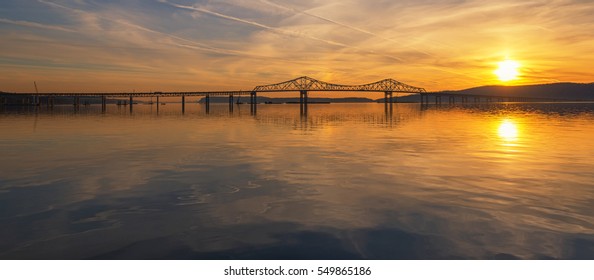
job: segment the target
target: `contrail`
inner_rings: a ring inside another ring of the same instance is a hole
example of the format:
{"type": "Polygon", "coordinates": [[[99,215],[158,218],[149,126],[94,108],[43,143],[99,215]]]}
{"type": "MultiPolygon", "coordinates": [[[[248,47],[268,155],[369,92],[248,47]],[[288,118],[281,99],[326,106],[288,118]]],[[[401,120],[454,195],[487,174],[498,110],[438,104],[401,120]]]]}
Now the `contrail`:
{"type": "MultiPolygon", "coordinates": [[[[125,21],[102,16],[94,14],[93,15],[105,20],[117,23],[122,25],[126,25],[133,28],[147,32],[160,35],[166,37],[177,40],[187,43],[188,44],[171,43],[175,46],[196,50],[200,50],[210,52],[229,55],[241,56],[250,55],[245,53],[237,51],[217,48],[198,42],[187,39],[177,36],[168,34],[158,31],[154,30],[138,25],[125,21]]],[[[65,9],[78,14],[92,14],[82,10],[72,8],[65,6],[52,2],[44,0],[38,0],[38,2],[63,9],[65,9]]],[[[73,32],[79,32],[74,30],[73,30],[73,32]]]]}
{"type": "Polygon", "coordinates": [[[165,3],[178,8],[190,10],[199,12],[230,20],[258,27],[275,32],[298,37],[305,37],[322,42],[333,45],[343,47],[350,47],[344,44],[330,40],[321,39],[317,37],[301,33],[296,31],[292,31],[274,27],[266,25],[260,23],[239,18],[223,14],[202,8],[193,6],[187,6],[169,2],[165,0],[159,0],[159,2],[165,3]]]}
{"type": "MultiPolygon", "coordinates": [[[[355,31],[368,35],[397,44],[402,45],[402,43],[387,37],[385,37],[370,31],[337,21],[317,15],[309,12],[286,6],[271,2],[267,0],[261,0],[259,1],[265,4],[279,8],[293,12],[297,14],[302,14],[334,24],[355,31]]],[[[434,57],[434,55],[418,49],[410,47],[406,47],[423,54],[434,57]]]]}
{"type": "Polygon", "coordinates": [[[43,29],[60,31],[67,32],[77,32],[76,30],[70,29],[64,27],[52,25],[43,24],[35,22],[17,20],[13,20],[2,18],[0,18],[0,22],[15,25],[27,27],[30,27],[43,29]]]}
{"type": "Polygon", "coordinates": [[[193,6],[187,6],[169,2],[166,0],[158,0],[159,2],[168,4],[174,7],[203,13],[225,19],[238,22],[245,24],[255,26],[267,30],[286,35],[306,38],[332,45],[350,49],[354,49],[358,51],[370,54],[378,55],[402,62],[404,61],[400,58],[388,55],[380,54],[371,51],[367,51],[357,47],[334,41],[321,38],[307,34],[295,31],[278,28],[252,21],[223,14],[202,8],[193,6]]]}

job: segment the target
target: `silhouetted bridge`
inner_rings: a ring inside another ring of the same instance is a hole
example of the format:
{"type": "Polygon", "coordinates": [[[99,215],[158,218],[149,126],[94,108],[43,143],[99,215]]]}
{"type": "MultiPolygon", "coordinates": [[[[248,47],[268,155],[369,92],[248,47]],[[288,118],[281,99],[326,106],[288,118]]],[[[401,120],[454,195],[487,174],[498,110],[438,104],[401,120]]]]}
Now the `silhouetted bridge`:
{"type": "MultiPolygon", "coordinates": [[[[178,92],[143,92],[99,93],[2,93],[6,96],[23,96],[23,105],[41,105],[43,99],[48,107],[54,106],[54,97],[72,97],[74,106],[80,105],[80,97],[87,97],[101,98],[103,111],[106,106],[108,97],[116,98],[121,97],[129,98],[130,111],[134,103],[134,97],[155,97],[159,107],[159,97],[181,97],[182,110],[185,110],[186,96],[203,96],[208,111],[211,96],[229,96],[229,105],[231,110],[235,96],[250,96],[251,110],[256,111],[257,97],[258,93],[300,92],[301,110],[307,110],[309,92],[384,92],[384,100],[386,104],[393,104],[393,93],[408,93],[421,95],[421,104],[429,104],[429,96],[434,96],[436,104],[441,104],[442,97],[448,97],[450,103],[455,103],[457,98],[464,102],[468,102],[470,97],[475,102],[481,102],[481,98],[488,102],[493,100],[500,101],[554,101],[549,99],[500,96],[493,96],[440,92],[428,92],[422,88],[411,86],[392,79],[386,79],[372,83],[359,85],[345,85],[329,83],[304,76],[295,79],[279,83],[257,86],[252,91],[200,91],[178,92]]],[[[0,104],[6,105],[6,98],[2,97],[0,104]]]]}
{"type": "Polygon", "coordinates": [[[257,86],[252,91],[206,91],[184,92],[160,92],[106,93],[30,93],[12,94],[14,95],[33,96],[32,100],[22,103],[30,105],[41,105],[39,96],[44,98],[48,106],[53,106],[53,98],[60,96],[72,97],[74,106],[79,106],[81,97],[101,97],[103,109],[106,106],[108,97],[128,97],[131,110],[134,103],[133,97],[156,97],[158,106],[160,97],[164,97],[181,96],[182,110],[185,108],[185,96],[203,96],[208,110],[210,102],[210,96],[229,96],[229,104],[231,107],[235,96],[250,96],[249,104],[251,104],[254,111],[257,103],[257,93],[299,92],[301,108],[307,110],[308,97],[308,93],[312,91],[319,92],[325,91],[332,92],[384,92],[386,103],[393,103],[393,93],[410,93],[415,94],[426,93],[425,89],[408,85],[392,79],[386,79],[373,83],[358,85],[344,85],[328,83],[304,76],[291,80],[280,83],[257,86]]]}

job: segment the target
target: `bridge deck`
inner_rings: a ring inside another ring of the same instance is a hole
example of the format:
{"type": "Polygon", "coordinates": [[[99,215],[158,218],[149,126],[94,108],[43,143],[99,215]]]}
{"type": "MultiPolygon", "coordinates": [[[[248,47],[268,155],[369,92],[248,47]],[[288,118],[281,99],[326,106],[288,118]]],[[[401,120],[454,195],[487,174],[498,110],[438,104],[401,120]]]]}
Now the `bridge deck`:
{"type": "Polygon", "coordinates": [[[558,99],[549,98],[533,97],[520,96],[500,95],[494,95],[472,94],[459,93],[437,92],[428,92],[424,93],[421,93],[421,96],[431,96],[438,97],[442,96],[447,97],[475,98],[479,98],[502,99],[520,99],[534,101],[558,101],[558,99]]]}

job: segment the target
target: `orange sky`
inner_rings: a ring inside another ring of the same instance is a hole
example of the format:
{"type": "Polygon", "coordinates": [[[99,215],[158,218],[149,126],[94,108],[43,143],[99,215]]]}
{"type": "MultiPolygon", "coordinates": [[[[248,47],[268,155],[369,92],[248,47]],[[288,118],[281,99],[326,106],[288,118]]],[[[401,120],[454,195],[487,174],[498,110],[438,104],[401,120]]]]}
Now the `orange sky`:
{"type": "Polygon", "coordinates": [[[312,0],[298,1],[246,0],[228,1],[165,0],[116,2],[81,0],[49,0],[29,1],[5,0],[0,11],[0,91],[32,92],[36,80],[41,92],[62,91],[94,92],[101,91],[247,90],[257,85],[284,81],[303,75],[334,83],[359,84],[390,78],[431,91],[497,84],[533,84],[563,81],[576,82],[593,82],[594,48],[594,5],[591,1],[552,0],[548,1],[413,0],[395,1],[324,1],[312,0]],[[520,63],[518,79],[503,83],[494,74],[499,62],[507,58],[520,63]]]}

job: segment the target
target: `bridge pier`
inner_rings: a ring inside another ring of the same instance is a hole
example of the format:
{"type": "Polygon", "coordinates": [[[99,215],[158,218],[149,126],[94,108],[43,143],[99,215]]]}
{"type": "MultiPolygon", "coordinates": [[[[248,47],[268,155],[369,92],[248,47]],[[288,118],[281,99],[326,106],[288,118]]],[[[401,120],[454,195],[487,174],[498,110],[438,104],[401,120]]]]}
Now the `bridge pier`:
{"type": "Polygon", "coordinates": [[[204,99],[205,99],[205,106],[206,114],[209,114],[210,108],[210,96],[207,94],[204,99]]]}
{"type": "Polygon", "coordinates": [[[129,105],[130,107],[129,108],[131,114],[133,111],[133,97],[131,94],[129,97],[129,105]]]}
{"type": "Polygon", "coordinates": [[[80,96],[76,96],[75,99],[74,103],[75,107],[79,107],[80,105],[80,96]]]}
{"type": "Polygon", "coordinates": [[[387,91],[385,92],[384,101],[386,103],[391,103],[389,104],[393,103],[393,95],[391,91],[387,91]]]}
{"type": "Polygon", "coordinates": [[[391,118],[393,111],[393,103],[384,103],[385,111],[386,118],[391,118]]]}
{"type": "Polygon", "coordinates": [[[102,112],[106,112],[106,97],[104,94],[101,98],[102,112]]]}
{"type": "Polygon", "coordinates": [[[182,114],[186,113],[185,112],[185,95],[182,94],[182,102],[181,100],[182,104],[182,114]]]}
{"type": "Polygon", "coordinates": [[[454,96],[449,96],[449,103],[451,104],[455,104],[456,102],[456,97],[454,96]]]}
{"type": "Polygon", "coordinates": [[[234,97],[231,93],[229,96],[229,112],[233,112],[233,107],[234,97]]]}
{"type": "Polygon", "coordinates": [[[250,94],[250,112],[255,115],[257,112],[257,92],[253,91],[250,94]]]}
{"type": "Polygon", "coordinates": [[[308,107],[308,92],[305,90],[301,90],[300,93],[300,113],[303,117],[303,115],[307,115],[308,107]]]}

